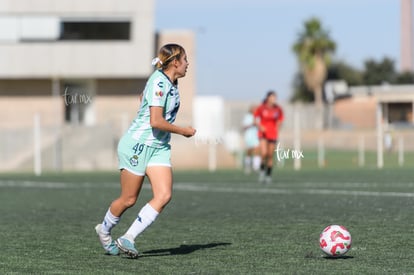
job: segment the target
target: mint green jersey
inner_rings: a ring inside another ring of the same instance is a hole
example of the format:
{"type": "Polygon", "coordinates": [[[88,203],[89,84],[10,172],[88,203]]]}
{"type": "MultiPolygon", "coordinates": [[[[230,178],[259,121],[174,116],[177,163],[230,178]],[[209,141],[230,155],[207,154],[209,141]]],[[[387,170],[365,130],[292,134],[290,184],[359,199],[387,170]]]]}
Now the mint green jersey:
{"type": "Polygon", "coordinates": [[[144,91],[141,106],[136,117],[133,121],[129,129],[127,134],[139,142],[155,148],[160,148],[168,144],[171,137],[171,133],[152,128],[150,124],[150,107],[154,106],[163,107],[164,109],[164,119],[170,123],[174,123],[180,104],[180,99],[177,85],[174,85],[166,75],[160,70],[155,70],[147,82],[144,91]]]}

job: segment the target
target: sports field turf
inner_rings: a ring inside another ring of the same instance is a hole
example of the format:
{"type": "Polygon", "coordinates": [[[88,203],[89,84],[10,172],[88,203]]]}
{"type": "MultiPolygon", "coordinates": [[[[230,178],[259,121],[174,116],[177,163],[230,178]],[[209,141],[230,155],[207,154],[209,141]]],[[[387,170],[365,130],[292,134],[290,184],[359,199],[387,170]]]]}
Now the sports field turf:
{"type": "MultiPolygon", "coordinates": [[[[241,274],[414,274],[414,180],[412,168],[378,169],[350,169],[311,169],[295,172],[289,169],[275,170],[274,184],[267,186],[257,184],[255,175],[244,176],[240,171],[198,172],[176,172],[173,200],[152,227],[137,239],[137,247],[141,254],[140,258],[133,260],[123,257],[105,256],[93,228],[102,218],[109,204],[119,193],[118,173],[104,173],[52,174],[36,177],[29,175],[0,175],[0,229],[2,242],[0,252],[0,274],[241,274]],[[353,247],[345,257],[338,259],[326,259],[318,246],[319,232],[328,224],[343,224],[350,230],[353,238],[353,247]]],[[[137,205],[126,212],[118,226],[112,231],[115,237],[123,233],[134,219],[138,211],[151,195],[148,182],[137,205]]]]}

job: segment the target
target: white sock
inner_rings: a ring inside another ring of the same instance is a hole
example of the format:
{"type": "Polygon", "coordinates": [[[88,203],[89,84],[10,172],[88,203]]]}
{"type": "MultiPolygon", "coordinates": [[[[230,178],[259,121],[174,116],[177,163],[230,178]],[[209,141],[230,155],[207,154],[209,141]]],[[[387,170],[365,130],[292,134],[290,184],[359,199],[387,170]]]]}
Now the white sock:
{"type": "Polygon", "coordinates": [[[120,219],[120,217],[115,217],[110,211],[110,207],[106,213],[106,214],[102,223],[102,232],[106,234],[109,234],[114,226],[117,225],[120,219]]]}
{"type": "Polygon", "coordinates": [[[261,161],[261,157],[259,156],[254,156],[253,159],[253,169],[254,171],[258,171],[260,168],[261,161]]]}
{"type": "Polygon", "coordinates": [[[135,238],[154,222],[157,217],[159,213],[154,209],[152,207],[148,202],[140,211],[137,217],[123,237],[127,239],[132,242],[134,242],[135,238]]]}

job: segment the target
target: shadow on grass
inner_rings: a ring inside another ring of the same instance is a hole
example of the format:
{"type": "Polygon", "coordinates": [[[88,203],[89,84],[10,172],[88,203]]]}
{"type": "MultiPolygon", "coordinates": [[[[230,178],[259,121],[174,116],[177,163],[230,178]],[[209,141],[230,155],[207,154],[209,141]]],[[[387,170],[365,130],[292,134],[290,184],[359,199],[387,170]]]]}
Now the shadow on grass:
{"type": "Polygon", "coordinates": [[[345,256],[339,256],[335,257],[329,256],[324,256],[323,258],[327,260],[341,260],[352,259],[355,257],[351,256],[347,256],[343,255],[345,256]]]}
{"type": "Polygon", "coordinates": [[[200,244],[186,245],[181,245],[178,247],[162,249],[158,249],[145,251],[139,256],[142,257],[149,257],[160,256],[179,255],[183,255],[192,253],[199,250],[214,248],[220,246],[224,246],[231,245],[231,243],[226,243],[223,242],[219,243],[200,244]]]}
{"type": "Polygon", "coordinates": [[[310,259],[317,259],[334,260],[343,260],[352,259],[355,257],[351,256],[344,255],[342,256],[335,256],[337,257],[325,255],[321,256],[320,254],[316,254],[312,251],[305,254],[305,258],[310,259]]]}

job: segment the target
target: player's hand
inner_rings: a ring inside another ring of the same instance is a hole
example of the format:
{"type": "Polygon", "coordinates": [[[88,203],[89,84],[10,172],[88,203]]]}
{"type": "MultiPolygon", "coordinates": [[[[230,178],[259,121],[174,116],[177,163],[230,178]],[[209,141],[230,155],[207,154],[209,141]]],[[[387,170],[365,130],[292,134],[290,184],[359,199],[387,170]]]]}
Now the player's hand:
{"type": "Polygon", "coordinates": [[[185,127],[184,126],[182,135],[186,137],[191,137],[195,135],[196,131],[197,130],[190,126],[187,127],[185,127]]]}

